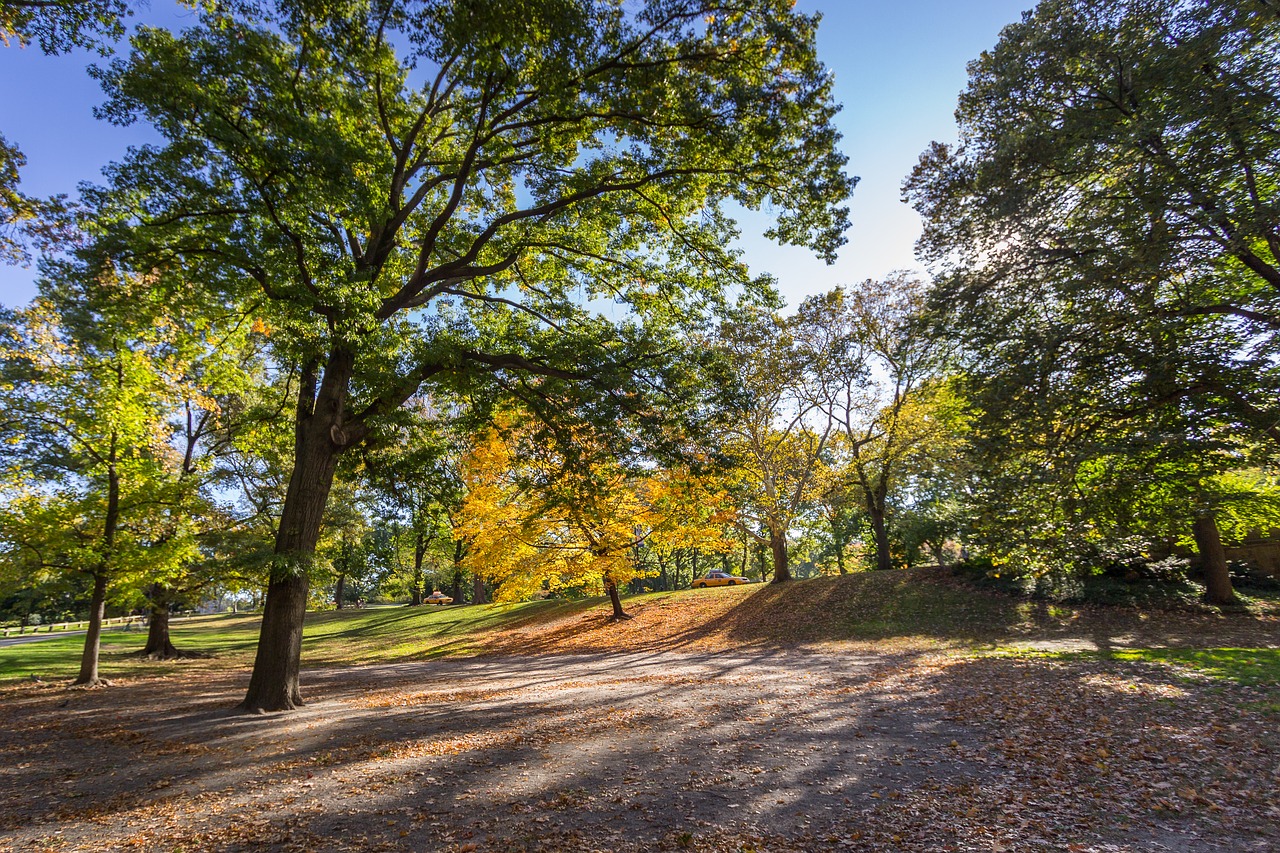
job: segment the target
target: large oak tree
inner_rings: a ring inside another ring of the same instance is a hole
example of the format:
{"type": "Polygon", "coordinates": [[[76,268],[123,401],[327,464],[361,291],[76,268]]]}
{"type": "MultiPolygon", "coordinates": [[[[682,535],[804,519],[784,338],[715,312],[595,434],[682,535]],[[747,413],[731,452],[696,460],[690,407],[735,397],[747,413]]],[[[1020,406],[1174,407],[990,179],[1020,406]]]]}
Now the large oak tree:
{"type": "Polygon", "coordinates": [[[601,0],[369,0],[350,3],[249,3],[201,12],[195,26],[179,35],[145,29],[134,39],[132,55],[102,74],[110,99],[103,113],[120,122],[142,117],[157,126],[167,143],[134,151],[110,171],[110,187],[89,200],[117,223],[118,257],[143,268],[175,254],[196,267],[212,298],[255,299],[281,361],[296,368],[295,459],[279,526],[262,630],[245,709],[286,710],[300,703],[298,668],[308,575],[337,461],[425,384],[484,396],[496,388],[531,402],[577,398],[586,414],[605,424],[623,413],[654,417],[679,329],[695,326],[726,285],[746,278],[727,246],[735,230],[725,205],[768,206],[778,215],[771,236],[833,257],[847,223],[842,202],[853,187],[835,147],[830,76],[814,55],[815,18],[795,14],[788,0],[660,0],[623,4],[601,0]]]}
{"type": "MultiPolygon", "coordinates": [[[[964,344],[964,369],[977,405],[1003,441],[1025,444],[1028,452],[1069,464],[1126,445],[1154,450],[1179,441],[1191,454],[1205,437],[1234,437],[1242,450],[1255,439],[1280,439],[1280,377],[1275,368],[1280,317],[1280,82],[1275,73],[1280,52],[1280,19],[1271,3],[1249,0],[1210,4],[1167,0],[1044,0],[970,66],[970,81],[957,110],[962,142],[955,148],[934,144],[906,185],[906,193],[927,220],[921,251],[940,273],[933,301],[946,326],[964,344]]],[[[1197,526],[1211,523],[1212,505],[1197,509],[1197,526]]]]}

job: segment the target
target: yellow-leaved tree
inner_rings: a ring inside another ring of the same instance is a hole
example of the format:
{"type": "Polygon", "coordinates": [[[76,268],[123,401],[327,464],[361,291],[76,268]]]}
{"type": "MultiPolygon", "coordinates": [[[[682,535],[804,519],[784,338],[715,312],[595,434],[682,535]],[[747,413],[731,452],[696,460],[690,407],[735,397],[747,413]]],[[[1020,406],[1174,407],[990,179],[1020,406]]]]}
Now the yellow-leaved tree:
{"type": "Polygon", "coordinates": [[[599,442],[579,430],[571,435],[573,454],[566,454],[563,445],[527,425],[518,412],[507,412],[479,437],[465,458],[462,471],[466,494],[457,519],[457,528],[468,543],[467,568],[496,584],[495,600],[512,602],[570,589],[610,595],[614,620],[629,618],[620,605],[619,586],[652,574],[635,559],[636,547],[649,540],[682,547],[692,542],[709,549],[729,547],[719,533],[714,507],[718,499],[688,477],[668,471],[633,471],[624,466],[599,442]]]}

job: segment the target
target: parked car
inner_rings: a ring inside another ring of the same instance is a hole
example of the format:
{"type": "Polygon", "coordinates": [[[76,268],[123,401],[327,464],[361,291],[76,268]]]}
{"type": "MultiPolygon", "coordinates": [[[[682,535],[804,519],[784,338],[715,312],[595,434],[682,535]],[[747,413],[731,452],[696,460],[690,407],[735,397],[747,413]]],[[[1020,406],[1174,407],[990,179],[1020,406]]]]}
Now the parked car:
{"type": "Polygon", "coordinates": [[[447,605],[453,603],[453,598],[444,594],[437,590],[423,599],[423,604],[436,605],[447,605]]]}
{"type": "Polygon", "coordinates": [[[738,576],[734,576],[720,570],[712,570],[702,577],[693,581],[692,588],[706,588],[716,586],[724,586],[745,584],[752,583],[749,579],[738,576]]]}

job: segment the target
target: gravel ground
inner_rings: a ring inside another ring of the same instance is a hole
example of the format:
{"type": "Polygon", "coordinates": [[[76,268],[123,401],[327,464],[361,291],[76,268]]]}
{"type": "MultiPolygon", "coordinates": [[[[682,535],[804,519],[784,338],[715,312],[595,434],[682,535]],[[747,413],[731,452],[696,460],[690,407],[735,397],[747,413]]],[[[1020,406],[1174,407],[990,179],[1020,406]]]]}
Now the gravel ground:
{"type": "Polygon", "coordinates": [[[665,652],[487,657],[304,672],[307,707],[291,714],[248,716],[229,713],[244,691],[245,677],[201,672],[167,679],[139,679],[88,692],[32,683],[0,694],[0,848],[28,850],[578,850],[1259,851],[1280,849],[1280,756],[1275,737],[1275,705],[1257,691],[1187,678],[1164,667],[1120,662],[981,659],[933,653],[791,652],[687,654],[665,652]]]}

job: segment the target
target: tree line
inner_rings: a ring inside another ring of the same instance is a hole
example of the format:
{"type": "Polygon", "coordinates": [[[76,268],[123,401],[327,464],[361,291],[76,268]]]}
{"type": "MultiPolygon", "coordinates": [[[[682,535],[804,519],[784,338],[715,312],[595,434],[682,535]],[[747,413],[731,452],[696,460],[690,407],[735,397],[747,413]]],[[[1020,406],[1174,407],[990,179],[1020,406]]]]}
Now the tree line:
{"type": "MultiPolygon", "coordinates": [[[[839,150],[830,75],[815,54],[816,21],[782,1],[656,0],[632,7],[596,0],[533,2],[518,19],[496,2],[287,2],[202,6],[182,33],[140,26],[97,76],[105,91],[104,121],[148,121],[162,141],[131,150],[74,201],[23,196],[14,145],[0,151],[5,254],[42,253],[38,298],[3,317],[0,578],[17,600],[88,594],[91,620],[79,682],[95,683],[101,622],[108,601],[149,602],[155,655],[175,653],[162,627],[174,601],[212,588],[266,588],[261,635],[245,710],[296,707],[303,612],[323,600],[339,605],[373,586],[416,603],[435,585],[475,600],[606,593],[623,619],[622,591],[686,584],[696,566],[726,567],[783,583],[795,575],[969,560],[1002,574],[1045,579],[1086,577],[1118,563],[1143,567],[1193,545],[1213,603],[1234,599],[1222,543],[1275,523],[1276,311],[1280,217],[1276,9],[1258,0],[1207,6],[1170,0],[1046,0],[1002,32],[998,45],[975,61],[959,106],[960,144],[933,144],[903,187],[926,224],[919,251],[931,277],[900,273],[810,297],[788,313],[767,276],[752,275],[734,246],[733,204],[772,211],[771,237],[835,261],[855,183],[839,150]]],[[[123,6],[17,6],[0,21],[10,35],[53,52],[118,37],[123,6]]]]}

